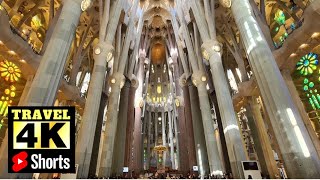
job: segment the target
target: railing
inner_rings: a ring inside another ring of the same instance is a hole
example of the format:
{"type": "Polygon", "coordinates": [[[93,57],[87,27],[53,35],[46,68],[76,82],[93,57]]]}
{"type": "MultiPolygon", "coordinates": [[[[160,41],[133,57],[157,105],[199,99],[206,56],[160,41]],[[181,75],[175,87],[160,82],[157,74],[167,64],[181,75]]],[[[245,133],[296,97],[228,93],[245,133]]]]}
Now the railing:
{"type": "Polygon", "coordinates": [[[41,49],[39,49],[35,48],[34,44],[32,44],[30,38],[26,34],[22,32],[14,26],[10,19],[10,17],[8,11],[4,7],[0,5],[0,10],[4,11],[8,17],[9,19],[10,28],[12,32],[20,37],[23,41],[27,42],[35,54],[36,54],[40,55],[41,49]]]}

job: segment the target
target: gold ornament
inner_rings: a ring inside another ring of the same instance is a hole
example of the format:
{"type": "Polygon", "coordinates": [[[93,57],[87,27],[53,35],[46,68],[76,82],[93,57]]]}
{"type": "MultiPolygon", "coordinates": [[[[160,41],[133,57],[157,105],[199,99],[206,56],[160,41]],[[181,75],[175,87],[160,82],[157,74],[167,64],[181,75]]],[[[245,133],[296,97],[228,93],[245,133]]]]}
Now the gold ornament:
{"type": "Polygon", "coordinates": [[[232,4],[232,1],[230,0],[219,0],[219,1],[222,6],[226,8],[230,8],[232,4]]]}

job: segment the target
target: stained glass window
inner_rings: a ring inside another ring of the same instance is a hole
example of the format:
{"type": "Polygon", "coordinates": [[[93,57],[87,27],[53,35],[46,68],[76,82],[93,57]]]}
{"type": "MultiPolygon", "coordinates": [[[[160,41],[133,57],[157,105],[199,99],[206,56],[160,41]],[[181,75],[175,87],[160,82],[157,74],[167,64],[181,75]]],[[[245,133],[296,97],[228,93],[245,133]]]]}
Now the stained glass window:
{"type": "Polygon", "coordinates": [[[3,94],[0,98],[0,115],[6,116],[8,111],[8,105],[9,107],[12,103],[12,97],[13,99],[16,95],[16,87],[13,85],[10,86],[10,87],[4,90],[4,96],[3,94]]]}
{"type": "MultiPolygon", "coordinates": [[[[308,53],[308,54],[302,57],[297,64],[296,68],[297,70],[301,75],[305,77],[303,80],[303,90],[305,93],[306,98],[307,98],[309,103],[314,110],[320,109],[320,97],[316,84],[320,83],[317,81],[320,77],[316,72],[318,65],[318,55],[314,53],[308,53]],[[316,76],[316,80],[315,82],[314,80],[314,76],[316,76]]],[[[320,75],[320,70],[318,70],[318,71],[320,75]]]]}
{"type": "Polygon", "coordinates": [[[280,25],[284,25],[286,20],[286,18],[284,12],[280,10],[278,10],[275,15],[274,20],[280,25]]]}
{"type": "Polygon", "coordinates": [[[305,76],[308,75],[312,74],[317,67],[318,63],[318,55],[314,53],[309,53],[301,58],[297,64],[297,69],[300,73],[300,74],[305,76]]]}
{"type": "Polygon", "coordinates": [[[0,76],[4,78],[7,81],[12,83],[18,81],[21,76],[21,70],[13,63],[6,60],[0,62],[0,76]]]}
{"type": "Polygon", "coordinates": [[[17,94],[16,93],[16,89],[17,89],[14,83],[16,83],[21,77],[22,76],[21,71],[15,64],[7,60],[3,60],[5,61],[0,61],[0,78],[2,78],[5,82],[3,88],[0,93],[0,115],[2,116],[6,116],[8,111],[8,106],[9,106],[13,103],[13,99],[16,98],[17,94]]]}
{"type": "Polygon", "coordinates": [[[37,30],[41,27],[43,26],[41,20],[38,15],[36,15],[32,17],[31,23],[31,27],[36,30],[37,30]]]}

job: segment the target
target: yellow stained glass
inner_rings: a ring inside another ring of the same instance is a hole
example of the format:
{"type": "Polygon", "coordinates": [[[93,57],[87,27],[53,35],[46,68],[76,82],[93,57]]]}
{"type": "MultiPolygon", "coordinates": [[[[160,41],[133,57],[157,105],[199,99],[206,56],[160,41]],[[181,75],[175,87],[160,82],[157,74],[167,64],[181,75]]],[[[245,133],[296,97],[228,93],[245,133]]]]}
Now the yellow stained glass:
{"type": "Polygon", "coordinates": [[[12,83],[18,81],[21,76],[21,70],[13,63],[6,60],[0,62],[0,76],[4,78],[7,81],[12,83]]]}
{"type": "Polygon", "coordinates": [[[36,15],[32,17],[31,23],[31,27],[35,30],[38,30],[41,26],[42,28],[42,24],[41,20],[38,15],[36,15]]]}
{"type": "Polygon", "coordinates": [[[5,116],[7,115],[8,111],[8,105],[9,107],[12,103],[12,100],[9,98],[14,98],[16,95],[16,91],[15,93],[16,88],[13,84],[12,86],[11,84],[10,89],[6,89],[4,90],[5,96],[2,96],[0,99],[0,115],[5,116]]]}

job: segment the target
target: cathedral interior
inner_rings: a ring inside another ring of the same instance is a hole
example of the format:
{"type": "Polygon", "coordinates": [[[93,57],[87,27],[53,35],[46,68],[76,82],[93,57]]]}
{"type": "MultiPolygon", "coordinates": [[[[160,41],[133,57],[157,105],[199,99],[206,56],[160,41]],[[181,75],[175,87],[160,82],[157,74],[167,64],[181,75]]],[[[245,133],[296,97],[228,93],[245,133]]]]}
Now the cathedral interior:
{"type": "MultiPolygon", "coordinates": [[[[8,161],[7,148],[8,106],[74,106],[76,110],[76,152],[77,178],[104,177],[124,177],[137,178],[149,173],[187,176],[194,173],[198,177],[213,176],[235,178],[247,178],[243,170],[243,162],[257,162],[262,176],[273,178],[320,178],[320,96],[318,90],[320,86],[320,0],[0,0],[0,163],[8,161]]],[[[33,178],[28,174],[8,174],[6,165],[0,165],[0,178],[33,178]]],[[[37,177],[46,178],[63,177],[63,174],[41,174],[37,177]]]]}

